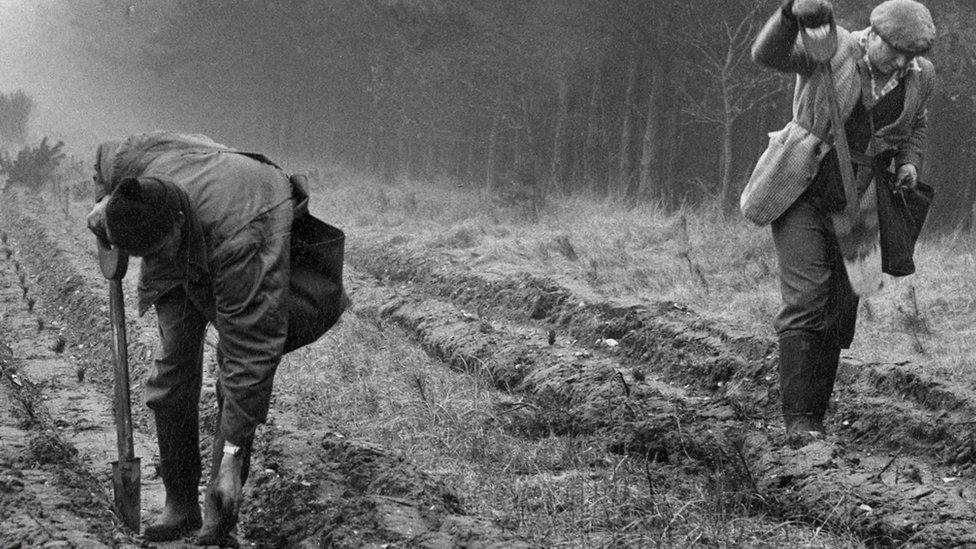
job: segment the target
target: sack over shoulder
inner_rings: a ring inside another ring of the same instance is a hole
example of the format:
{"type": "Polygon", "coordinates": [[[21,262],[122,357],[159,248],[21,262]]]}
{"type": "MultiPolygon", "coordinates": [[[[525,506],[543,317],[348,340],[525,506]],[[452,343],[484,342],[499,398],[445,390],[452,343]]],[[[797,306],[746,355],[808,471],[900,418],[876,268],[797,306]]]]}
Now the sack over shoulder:
{"type": "Polygon", "coordinates": [[[342,281],[344,254],[344,232],[306,213],[293,221],[291,240],[291,271],[288,296],[288,332],[284,348],[285,354],[315,341],[333,326],[351,302],[344,290],[342,281]]]}
{"type": "Polygon", "coordinates": [[[817,172],[820,161],[831,148],[821,139],[802,126],[792,121],[782,129],[769,134],[769,144],[759,159],[740,198],[740,209],[747,219],[760,226],[767,225],[784,213],[807,187],[817,172]]]}
{"type": "Polygon", "coordinates": [[[879,180],[877,187],[878,208],[882,262],[882,271],[893,276],[906,276],[914,273],[916,269],[913,259],[914,251],[919,236],[923,227],[934,196],[934,188],[920,181],[914,189],[895,189],[895,174],[885,173],[879,180]]]}

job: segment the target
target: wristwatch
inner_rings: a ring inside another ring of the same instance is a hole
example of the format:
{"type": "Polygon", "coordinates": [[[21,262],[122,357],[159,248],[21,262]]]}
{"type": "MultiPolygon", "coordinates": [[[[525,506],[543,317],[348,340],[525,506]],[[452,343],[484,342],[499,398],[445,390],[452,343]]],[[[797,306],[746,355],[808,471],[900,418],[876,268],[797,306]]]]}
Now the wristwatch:
{"type": "Polygon", "coordinates": [[[243,448],[230,443],[225,441],[223,448],[223,453],[229,455],[236,457],[241,456],[243,452],[243,448]]]}

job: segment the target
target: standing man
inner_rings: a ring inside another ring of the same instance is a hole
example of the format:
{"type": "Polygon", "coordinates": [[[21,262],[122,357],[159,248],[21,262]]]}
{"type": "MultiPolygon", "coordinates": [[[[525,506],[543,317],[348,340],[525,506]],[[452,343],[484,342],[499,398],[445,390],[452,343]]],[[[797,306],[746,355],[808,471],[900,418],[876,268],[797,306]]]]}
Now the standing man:
{"type": "MultiPolygon", "coordinates": [[[[858,302],[846,274],[830,215],[844,210],[845,198],[837,154],[833,147],[829,94],[825,74],[804,50],[803,40],[798,40],[801,28],[826,30],[833,22],[833,7],[828,0],[787,0],[768,21],[753,44],[752,57],[758,64],[796,75],[792,120],[781,131],[771,134],[770,145],[760,159],[740,200],[744,216],[760,225],[770,224],[778,257],[783,305],[773,324],[779,337],[781,395],[786,432],[791,439],[823,436],[823,421],[832,391],[841,350],[852,343],[858,302]]],[[[929,9],[914,0],[886,0],[872,9],[869,27],[853,33],[837,26],[837,50],[830,62],[834,74],[840,111],[860,191],[874,176],[885,170],[895,171],[898,185],[912,187],[917,183],[926,136],[926,105],[934,86],[935,72],[932,63],[923,56],[935,41],[935,29],[929,9]]]]}
{"type": "Polygon", "coordinates": [[[266,420],[275,372],[283,353],[288,327],[289,258],[293,212],[292,187],[286,174],[263,156],[238,152],[202,136],[154,131],[98,147],[95,178],[105,193],[89,216],[88,225],[98,236],[131,255],[142,257],[138,299],[140,315],[153,305],[158,319],[159,347],[146,388],[147,405],[154,411],[160,455],[160,471],[166,492],[165,508],[159,519],[144,529],[147,541],[175,540],[198,531],[200,545],[235,543],[229,536],[237,521],[256,426],[266,420]],[[198,499],[201,464],[198,421],[205,330],[211,322],[219,333],[217,395],[218,411],[211,479],[205,495],[203,518],[198,499]]]}

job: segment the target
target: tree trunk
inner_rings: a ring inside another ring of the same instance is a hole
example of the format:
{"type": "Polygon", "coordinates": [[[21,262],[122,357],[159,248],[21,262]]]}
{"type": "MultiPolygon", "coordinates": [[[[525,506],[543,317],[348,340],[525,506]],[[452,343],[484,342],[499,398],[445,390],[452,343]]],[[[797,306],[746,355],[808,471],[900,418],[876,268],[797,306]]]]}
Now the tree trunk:
{"type": "Polygon", "coordinates": [[[395,140],[391,135],[386,135],[384,142],[384,155],[381,161],[382,167],[382,183],[386,185],[393,185],[396,181],[396,169],[397,165],[395,140]]]}
{"type": "Polygon", "coordinates": [[[400,128],[397,133],[396,146],[397,155],[396,164],[396,176],[400,178],[409,177],[409,165],[410,161],[408,139],[409,129],[405,121],[401,120],[400,128]]]}
{"type": "Polygon", "coordinates": [[[464,180],[464,185],[474,184],[476,180],[475,171],[475,143],[469,140],[465,142],[466,154],[466,158],[464,180]]]}
{"type": "Polygon", "coordinates": [[[601,93],[601,81],[602,77],[598,67],[594,71],[592,88],[587,109],[586,130],[582,164],[583,177],[586,187],[596,194],[600,192],[598,184],[599,179],[598,161],[598,142],[599,134],[602,128],[600,116],[599,101],[601,93]]]}
{"type": "Polygon", "coordinates": [[[662,145],[661,141],[662,127],[661,104],[664,91],[664,78],[665,72],[661,63],[652,62],[650,89],[648,93],[646,122],[642,142],[642,148],[638,194],[643,199],[661,198],[661,157],[662,145]]]}
{"type": "Polygon", "coordinates": [[[451,178],[454,183],[459,183],[463,177],[464,163],[464,144],[459,141],[454,141],[449,148],[449,160],[451,167],[451,178]]]}
{"type": "Polygon", "coordinates": [[[670,99],[664,124],[664,135],[663,139],[664,147],[662,167],[662,195],[670,205],[675,206],[677,202],[676,197],[676,187],[677,163],[679,155],[681,136],[679,132],[680,122],[680,111],[676,94],[671,90],[670,99]]]}
{"type": "Polygon", "coordinates": [[[606,109],[601,109],[600,120],[600,126],[602,129],[602,153],[600,160],[603,170],[603,176],[599,182],[601,186],[600,194],[605,196],[610,194],[613,180],[615,167],[613,163],[614,153],[611,146],[611,121],[606,109]]]}
{"type": "Polygon", "coordinates": [[[394,126],[393,117],[390,112],[381,121],[380,129],[378,138],[379,142],[379,162],[381,182],[386,185],[393,185],[396,181],[397,163],[397,131],[394,126]]]}
{"type": "Polygon", "coordinates": [[[439,149],[438,166],[438,171],[442,179],[451,180],[455,180],[457,167],[456,156],[456,143],[451,142],[449,137],[445,137],[439,149]]]}
{"type": "Polygon", "coordinates": [[[417,170],[417,145],[415,133],[411,131],[411,134],[406,137],[406,157],[407,177],[412,180],[416,180],[418,175],[417,170]]]}
{"type": "Polygon", "coordinates": [[[632,138],[631,115],[633,108],[633,96],[636,83],[637,60],[636,55],[632,55],[629,68],[627,85],[624,98],[618,155],[617,182],[618,193],[625,194],[629,185],[631,174],[631,163],[630,146],[632,138]]]}
{"type": "Polygon", "coordinates": [[[496,111],[493,115],[488,141],[488,146],[486,162],[484,191],[486,198],[493,192],[497,154],[498,137],[501,118],[500,114],[496,111]]]}
{"type": "Polygon", "coordinates": [[[528,90],[522,92],[520,101],[522,118],[521,123],[521,129],[519,132],[519,137],[516,142],[516,165],[525,168],[530,167],[531,171],[537,175],[537,162],[535,142],[533,134],[532,116],[533,112],[532,99],[528,90]]]}
{"type": "Polygon", "coordinates": [[[432,182],[435,177],[435,162],[436,154],[434,138],[433,136],[428,136],[427,151],[424,169],[427,182],[432,182]]]}
{"type": "MultiPolygon", "coordinates": [[[[962,231],[970,233],[973,232],[976,215],[976,184],[970,181],[965,186],[965,200],[964,204],[966,208],[960,227],[962,231]]],[[[973,170],[976,166],[976,152],[969,148],[965,154],[965,160],[963,163],[967,169],[962,171],[961,177],[967,179],[972,178],[973,170]]]]}
{"type": "Polygon", "coordinates": [[[571,127],[568,133],[570,137],[569,147],[570,151],[571,172],[567,181],[566,189],[570,193],[576,193],[580,188],[584,188],[585,159],[586,155],[585,146],[585,127],[582,122],[586,117],[580,113],[570,116],[571,127]]]}
{"type": "Polygon", "coordinates": [[[467,141],[457,140],[452,148],[454,152],[454,171],[453,178],[458,185],[463,184],[467,167],[467,141]]]}
{"type": "Polygon", "coordinates": [[[392,183],[392,170],[390,164],[390,139],[388,125],[390,121],[386,102],[379,92],[382,88],[380,80],[379,59],[370,70],[372,83],[370,97],[372,122],[371,129],[371,134],[373,138],[372,156],[370,166],[372,173],[378,175],[384,183],[392,183]]]}
{"type": "Polygon", "coordinates": [[[725,100],[726,109],[722,127],[720,169],[720,190],[719,197],[721,210],[727,214],[733,211],[731,198],[732,190],[732,177],[731,173],[732,165],[732,128],[734,119],[728,109],[728,101],[725,100]]]}
{"type": "Polygon", "coordinates": [[[566,190],[560,183],[564,173],[564,144],[568,115],[568,83],[565,79],[561,79],[558,84],[558,107],[555,124],[552,155],[549,178],[549,189],[566,190]]]}

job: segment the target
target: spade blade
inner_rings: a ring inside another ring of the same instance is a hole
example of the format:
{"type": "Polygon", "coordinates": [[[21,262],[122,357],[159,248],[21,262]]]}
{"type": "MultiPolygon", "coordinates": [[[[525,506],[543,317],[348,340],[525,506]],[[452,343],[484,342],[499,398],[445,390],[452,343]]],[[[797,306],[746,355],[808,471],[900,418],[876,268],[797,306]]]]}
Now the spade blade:
{"type": "Polygon", "coordinates": [[[134,458],[130,460],[113,462],[113,477],[114,501],[117,514],[125,526],[135,533],[139,535],[141,524],[141,465],[140,458],[134,458]]]}

